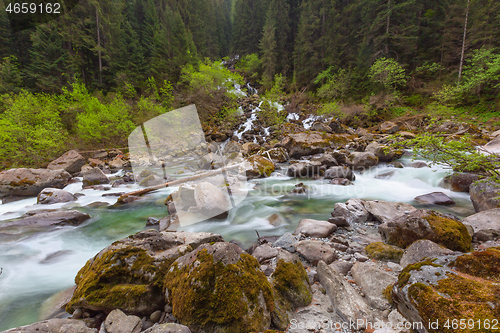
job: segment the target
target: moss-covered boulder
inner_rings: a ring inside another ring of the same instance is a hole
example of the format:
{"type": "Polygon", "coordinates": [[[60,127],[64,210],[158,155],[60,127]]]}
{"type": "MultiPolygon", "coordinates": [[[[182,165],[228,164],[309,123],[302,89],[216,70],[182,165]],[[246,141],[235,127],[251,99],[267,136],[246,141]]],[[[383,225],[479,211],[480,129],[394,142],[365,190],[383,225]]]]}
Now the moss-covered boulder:
{"type": "Polygon", "coordinates": [[[491,248],[485,251],[469,253],[461,256],[453,255],[444,256],[407,266],[399,276],[399,282],[394,285],[392,292],[392,298],[399,311],[411,322],[422,323],[422,328],[416,331],[421,332],[498,332],[498,325],[494,325],[500,316],[500,283],[500,248],[491,248]],[[464,326],[459,326],[463,322],[468,324],[464,326]]]}
{"type": "Polygon", "coordinates": [[[382,242],[374,242],[365,247],[365,251],[369,258],[379,260],[384,260],[391,261],[399,263],[403,254],[403,250],[397,247],[386,244],[382,242]]]}
{"type": "Polygon", "coordinates": [[[275,327],[281,330],[286,330],[287,326],[292,318],[292,314],[295,309],[309,305],[313,299],[307,274],[298,256],[281,249],[276,258],[276,267],[270,278],[274,291],[275,305],[275,309],[272,313],[272,322],[275,327]]]}
{"type": "Polygon", "coordinates": [[[171,264],[179,257],[192,250],[204,242],[221,241],[222,237],[218,235],[205,233],[163,232],[161,233],[155,230],[146,230],[116,242],[101,251],[94,257],[88,261],[75,277],[76,289],[71,300],[65,309],[71,314],[77,307],[92,311],[108,313],[115,309],[120,309],[126,313],[142,316],[163,308],[165,304],[163,289],[164,278],[171,264]]]}
{"type": "Polygon", "coordinates": [[[245,159],[244,168],[245,166],[247,177],[252,178],[258,178],[269,177],[275,169],[273,162],[266,158],[262,156],[258,155],[254,155],[245,159]]]}
{"type": "Polygon", "coordinates": [[[212,245],[203,244],[194,251],[179,258],[173,263],[164,280],[166,289],[167,300],[173,309],[173,314],[181,324],[188,326],[193,332],[240,332],[263,331],[270,328],[271,320],[271,312],[275,309],[272,287],[264,274],[259,268],[259,262],[236,245],[231,243],[216,243],[212,245]]]}
{"type": "Polygon", "coordinates": [[[471,250],[471,246],[472,238],[464,225],[459,220],[448,214],[446,215],[430,210],[421,209],[400,217],[390,222],[387,222],[379,226],[378,230],[381,235],[384,242],[388,244],[395,245],[402,248],[406,248],[415,241],[421,239],[427,239],[444,246],[452,250],[466,252],[471,250]]]}

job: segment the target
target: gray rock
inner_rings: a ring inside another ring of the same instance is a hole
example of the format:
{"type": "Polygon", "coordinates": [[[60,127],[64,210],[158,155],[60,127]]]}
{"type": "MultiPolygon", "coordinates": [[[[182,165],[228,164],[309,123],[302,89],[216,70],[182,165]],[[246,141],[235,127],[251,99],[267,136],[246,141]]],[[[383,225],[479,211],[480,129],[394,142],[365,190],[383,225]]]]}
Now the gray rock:
{"type": "Polygon", "coordinates": [[[358,252],[357,252],[355,253],[354,254],[354,258],[359,262],[365,262],[369,260],[369,258],[365,256],[358,252]]]}
{"type": "Polygon", "coordinates": [[[344,203],[337,203],[335,204],[333,212],[331,213],[332,217],[342,217],[346,220],[349,225],[352,223],[362,223],[367,221],[370,217],[370,213],[365,209],[363,200],[357,199],[351,199],[344,203]]]}
{"type": "Polygon", "coordinates": [[[116,157],[109,163],[110,169],[115,170],[122,169],[124,164],[124,161],[120,158],[122,157],[116,157]]]}
{"type": "Polygon", "coordinates": [[[414,200],[421,204],[430,205],[428,204],[443,205],[452,205],[456,203],[449,197],[445,194],[441,192],[433,192],[427,194],[421,195],[414,198],[414,200]]]}
{"type": "Polygon", "coordinates": [[[98,333],[97,329],[92,329],[87,327],[83,321],[71,319],[51,319],[44,321],[39,322],[29,325],[11,329],[1,332],[4,333],[64,333],[68,332],[75,333],[98,333]]]}
{"type": "Polygon", "coordinates": [[[318,161],[303,161],[305,162],[300,162],[292,164],[289,168],[287,173],[289,177],[304,178],[311,178],[315,175],[318,175],[322,169],[322,164],[318,161]]]}
{"type": "Polygon", "coordinates": [[[50,163],[47,167],[47,169],[52,170],[58,170],[62,169],[72,174],[80,172],[83,165],[85,165],[85,158],[76,151],[74,150],[70,150],[55,160],[50,163]]]}
{"type": "Polygon", "coordinates": [[[289,158],[288,153],[286,149],[282,147],[277,147],[266,151],[258,152],[257,154],[265,157],[272,160],[273,162],[278,163],[283,163],[289,160],[289,158]]]}
{"type": "Polygon", "coordinates": [[[330,219],[329,217],[328,222],[335,224],[338,227],[349,227],[350,225],[348,221],[347,221],[345,217],[340,216],[336,216],[331,218],[330,219]]]}
{"type": "Polygon", "coordinates": [[[310,129],[313,131],[315,131],[331,133],[333,132],[331,127],[324,124],[320,122],[315,122],[311,127],[310,129]]]}
{"type": "Polygon", "coordinates": [[[338,164],[334,157],[331,154],[325,153],[318,156],[313,156],[315,157],[311,158],[311,161],[316,161],[322,163],[320,164],[327,167],[338,166],[338,164]]]}
{"type": "Polygon", "coordinates": [[[289,252],[292,253],[296,252],[295,246],[298,242],[298,241],[291,233],[287,232],[284,234],[273,243],[273,247],[280,247],[289,252]]]}
{"type": "Polygon", "coordinates": [[[194,191],[194,197],[197,205],[201,210],[201,211],[211,215],[212,216],[216,216],[226,212],[231,208],[231,204],[227,196],[223,193],[221,189],[207,182],[204,182],[197,185],[194,191]]]}
{"type": "Polygon", "coordinates": [[[240,143],[231,140],[231,141],[228,142],[224,148],[223,153],[224,155],[228,155],[232,153],[239,153],[241,152],[242,146],[240,143]]]}
{"type": "Polygon", "coordinates": [[[373,154],[369,152],[354,152],[349,155],[350,165],[355,170],[362,170],[367,169],[376,165],[379,163],[379,159],[373,154]]]}
{"type": "Polygon", "coordinates": [[[147,221],[146,226],[155,226],[160,224],[160,220],[156,218],[152,217],[148,217],[147,221]]]}
{"type": "Polygon", "coordinates": [[[314,265],[317,265],[319,261],[323,261],[328,264],[329,264],[338,258],[336,251],[327,244],[323,242],[312,240],[299,241],[295,246],[296,251],[302,255],[306,259],[314,265]]]}
{"type": "Polygon", "coordinates": [[[500,188],[497,183],[491,180],[485,180],[483,181],[479,181],[471,185],[469,191],[471,200],[473,204],[475,211],[478,212],[496,208],[500,208],[500,199],[495,199],[500,197],[500,188]]]}
{"type": "Polygon", "coordinates": [[[36,196],[45,188],[62,188],[67,185],[71,177],[69,173],[63,170],[33,169],[20,168],[18,169],[11,169],[0,172],[0,198],[7,195],[18,196],[36,196]]]}
{"type": "Polygon", "coordinates": [[[390,162],[402,156],[402,153],[398,153],[393,149],[386,146],[380,144],[376,142],[372,142],[366,147],[365,152],[371,153],[376,156],[379,160],[381,162],[390,162]]]}
{"type": "Polygon", "coordinates": [[[495,208],[497,209],[492,209],[483,211],[467,217],[462,221],[466,225],[471,225],[474,231],[474,238],[480,241],[485,241],[492,240],[500,235],[500,208],[495,208]]]}
{"type": "Polygon", "coordinates": [[[162,311],[158,310],[151,314],[149,318],[152,323],[156,323],[160,321],[162,315],[162,311]]]}
{"type": "Polygon", "coordinates": [[[110,183],[109,179],[108,178],[99,168],[95,167],[87,171],[83,172],[83,186],[85,187],[89,186],[102,184],[106,184],[110,183]]]}
{"type": "Polygon", "coordinates": [[[381,132],[385,134],[391,134],[396,133],[400,129],[398,125],[392,122],[388,121],[383,123],[379,126],[380,133],[381,132]]]}
{"type": "Polygon", "coordinates": [[[42,227],[65,226],[77,226],[90,218],[89,215],[75,210],[63,211],[46,211],[42,210],[40,211],[33,211],[25,214],[19,219],[11,222],[3,223],[0,228],[1,229],[15,227],[42,227]]]}
{"type": "Polygon", "coordinates": [[[199,162],[198,165],[199,168],[204,170],[215,169],[220,168],[224,166],[224,160],[221,156],[216,154],[213,152],[202,157],[199,162]]]}
{"type": "Polygon", "coordinates": [[[190,329],[186,326],[178,324],[172,323],[168,323],[166,324],[158,324],[144,331],[144,333],[191,333],[190,329]]]}
{"type": "Polygon", "coordinates": [[[345,178],[333,178],[335,179],[331,179],[329,183],[333,185],[348,186],[353,184],[352,182],[345,178]]]}
{"type": "Polygon", "coordinates": [[[500,136],[497,136],[496,138],[487,143],[484,147],[486,150],[494,154],[500,155],[500,136]]]}
{"type": "Polygon", "coordinates": [[[128,316],[124,314],[121,310],[115,309],[109,313],[105,321],[105,328],[108,333],[139,333],[142,328],[142,322],[140,318],[136,316],[128,316]]]}
{"type": "Polygon", "coordinates": [[[311,219],[304,219],[299,222],[299,224],[294,233],[296,235],[302,234],[309,237],[322,238],[326,237],[335,231],[338,227],[334,224],[326,221],[315,220],[311,219]]]}
{"type": "Polygon", "coordinates": [[[74,195],[69,192],[60,189],[52,188],[46,188],[38,194],[37,200],[37,204],[49,204],[62,203],[75,201],[78,199],[74,195]]]}
{"type": "Polygon", "coordinates": [[[382,223],[389,222],[408,213],[416,211],[416,208],[406,203],[390,202],[383,201],[377,200],[372,201],[365,201],[363,205],[366,210],[372,215],[374,216],[376,220],[382,223]]]}
{"type": "Polygon", "coordinates": [[[348,261],[343,261],[338,260],[330,264],[329,266],[333,269],[345,276],[346,275],[347,275],[353,266],[355,264],[348,261]]]}
{"type": "Polygon", "coordinates": [[[252,253],[253,256],[261,263],[272,258],[277,256],[278,254],[278,250],[272,247],[267,243],[257,247],[252,253]]]}
{"type": "Polygon", "coordinates": [[[326,170],[324,175],[325,179],[345,178],[350,180],[353,181],[355,180],[355,176],[351,169],[345,166],[334,166],[326,170]]]}
{"type": "MultiPolygon", "coordinates": [[[[354,289],[339,272],[331,268],[325,263],[325,262],[319,261],[317,269],[319,281],[325,289],[328,296],[334,308],[334,311],[346,322],[352,321],[355,322],[360,319],[371,321],[373,316],[369,307],[365,301],[354,289]]],[[[362,329],[361,325],[358,329],[362,329]]]]}
{"type": "Polygon", "coordinates": [[[410,163],[410,165],[409,166],[413,168],[428,168],[429,166],[424,162],[419,161],[417,162],[410,163]]]}
{"type": "Polygon", "coordinates": [[[439,245],[429,240],[418,240],[411,244],[404,252],[400,262],[401,267],[405,267],[408,265],[413,264],[420,261],[425,258],[434,258],[443,255],[458,253],[446,248],[439,245]]]}
{"type": "Polygon", "coordinates": [[[443,180],[443,187],[457,192],[469,192],[470,185],[479,180],[479,176],[475,174],[463,173],[453,173],[452,175],[446,176],[443,180]]]}
{"type": "Polygon", "coordinates": [[[351,271],[353,278],[358,286],[361,287],[369,305],[374,308],[382,310],[386,310],[390,308],[388,300],[384,297],[383,293],[387,286],[393,284],[397,281],[396,277],[379,269],[373,264],[361,262],[357,262],[352,268],[351,271]]]}

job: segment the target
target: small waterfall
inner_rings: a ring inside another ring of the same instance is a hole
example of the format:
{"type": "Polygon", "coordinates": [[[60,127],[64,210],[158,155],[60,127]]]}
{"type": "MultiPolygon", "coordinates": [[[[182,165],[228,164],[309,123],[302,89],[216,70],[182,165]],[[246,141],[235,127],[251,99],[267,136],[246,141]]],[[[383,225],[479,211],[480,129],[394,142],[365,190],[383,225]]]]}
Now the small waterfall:
{"type": "Polygon", "coordinates": [[[236,130],[234,135],[236,135],[237,136],[239,140],[241,140],[244,133],[252,129],[253,124],[254,122],[257,118],[257,111],[260,111],[260,107],[262,103],[262,101],[261,101],[258,106],[252,109],[251,111],[251,115],[247,120],[245,123],[241,124],[237,130],[236,130]]]}
{"type": "Polygon", "coordinates": [[[247,86],[246,84],[249,93],[250,95],[254,95],[258,94],[258,93],[257,89],[253,88],[250,84],[251,83],[247,83],[247,86]]]}

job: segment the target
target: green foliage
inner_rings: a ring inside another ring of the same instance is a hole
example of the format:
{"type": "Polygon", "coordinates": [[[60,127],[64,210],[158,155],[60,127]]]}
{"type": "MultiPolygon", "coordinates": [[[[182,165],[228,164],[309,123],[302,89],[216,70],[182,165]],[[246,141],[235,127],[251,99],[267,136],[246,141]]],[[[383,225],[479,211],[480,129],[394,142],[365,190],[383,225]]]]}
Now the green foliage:
{"type": "Polygon", "coordinates": [[[328,69],[320,73],[316,78],[314,82],[316,84],[322,84],[317,93],[320,98],[328,100],[337,99],[345,99],[348,95],[350,91],[351,87],[351,80],[350,75],[345,69],[341,69],[334,73],[333,67],[329,67],[328,69]]]}
{"type": "Polygon", "coordinates": [[[468,63],[464,68],[463,75],[463,82],[462,87],[464,92],[473,93],[479,95],[483,89],[487,87],[492,88],[500,88],[500,53],[495,53],[493,50],[483,47],[480,49],[474,50],[468,63]]]}
{"type": "Polygon", "coordinates": [[[72,90],[64,89],[64,96],[68,102],[81,111],[77,116],[77,132],[79,137],[86,143],[90,145],[115,145],[125,140],[129,134],[135,127],[130,118],[131,107],[124,100],[119,94],[110,103],[106,104],[102,103],[98,98],[91,96],[83,84],[72,84],[72,90]]]}
{"type": "Polygon", "coordinates": [[[11,56],[3,58],[3,60],[0,64],[0,94],[7,93],[18,93],[22,85],[22,78],[21,73],[18,67],[18,62],[15,56],[11,55],[11,56]]]}
{"type": "Polygon", "coordinates": [[[262,103],[261,108],[259,115],[260,120],[265,127],[274,126],[277,128],[284,124],[286,122],[287,114],[286,112],[282,110],[280,111],[274,103],[270,101],[262,103]]]}
{"type": "Polygon", "coordinates": [[[257,54],[253,53],[242,57],[236,65],[236,68],[243,72],[243,75],[247,78],[254,81],[258,79],[260,75],[262,67],[262,62],[259,58],[257,54]]]}
{"type": "Polygon", "coordinates": [[[407,77],[404,70],[401,65],[394,60],[389,58],[380,58],[371,66],[369,72],[369,76],[372,81],[381,85],[385,91],[394,92],[400,87],[405,85],[407,81],[407,77]]]}
{"type": "Polygon", "coordinates": [[[421,79],[431,80],[440,72],[444,70],[444,67],[440,64],[434,62],[432,63],[426,63],[416,68],[413,73],[416,76],[421,79]]]}
{"type": "Polygon", "coordinates": [[[286,83],[286,78],[281,74],[276,74],[274,77],[274,82],[270,90],[266,92],[264,98],[267,99],[272,102],[279,102],[283,99],[284,95],[285,95],[284,90],[286,83]]]}
{"type": "Polygon", "coordinates": [[[338,117],[342,115],[342,114],[339,103],[335,102],[323,103],[317,111],[318,116],[319,115],[331,116],[338,117]]]}
{"type": "Polygon", "coordinates": [[[226,91],[227,96],[235,96],[228,92],[233,89],[235,83],[239,84],[243,84],[243,79],[240,75],[233,73],[223,66],[220,61],[209,62],[211,61],[205,61],[204,63],[200,63],[198,69],[189,64],[182,69],[181,80],[192,92],[200,93],[211,96],[218,90],[223,89],[226,91]]]}
{"type": "Polygon", "coordinates": [[[59,155],[64,148],[64,144],[67,138],[67,133],[64,129],[61,123],[60,114],[63,104],[59,98],[43,94],[33,94],[23,90],[17,95],[1,95],[1,102],[3,109],[0,115],[0,155],[0,159],[4,162],[12,163],[12,166],[36,166],[43,162],[49,161],[59,155]]]}
{"type": "Polygon", "coordinates": [[[438,136],[434,134],[422,134],[413,139],[407,140],[395,145],[400,149],[402,144],[404,146],[413,147],[415,156],[420,156],[426,159],[430,160],[434,163],[444,164],[450,167],[455,171],[460,172],[479,172],[496,177],[500,176],[499,172],[500,166],[500,159],[496,156],[483,153],[476,148],[477,145],[469,136],[465,135],[458,140],[448,140],[444,137],[438,136]]]}

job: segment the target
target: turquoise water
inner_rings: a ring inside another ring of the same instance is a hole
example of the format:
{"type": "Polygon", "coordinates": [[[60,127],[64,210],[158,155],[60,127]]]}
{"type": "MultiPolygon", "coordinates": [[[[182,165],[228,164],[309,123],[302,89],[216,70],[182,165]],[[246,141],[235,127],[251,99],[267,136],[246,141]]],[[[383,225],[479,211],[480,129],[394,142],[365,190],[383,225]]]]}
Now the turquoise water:
{"type": "MultiPolygon", "coordinates": [[[[115,203],[117,197],[102,197],[103,191],[83,190],[86,195],[74,203],[43,206],[36,205],[36,199],[28,199],[0,206],[0,222],[17,217],[30,210],[44,208],[77,209],[90,215],[92,219],[77,227],[63,227],[37,233],[23,233],[20,229],[16,235],[0,238],[0,267],[4,270],[0,277],[0,330],[32,323],[41,319],[40,309],[44,301],[56,293],[74,285],[74,277],[86,261],[112,242],[144,229],[148,216],[160,218],[168,215],[163,201],[175,188],[168,188],[146,195],[143,200],[118,207],[89,208],[84,206],[94,202],[115,203]]],[[[412,200],[415,196],[436,191],[444,192],[458,203],[454,207],[433,208],[463,217],[474,213],[468,194],[448,191],[438,186],[448,170],[438,167],[417,169],[413,168],[395,169],[381,165],[361,174],[357,173],[354,186],[336,186],[317,180],[298,180],[284,176],[287,165],[282,165],[283,169],[276,172],[269,178],[250,181],[248,185],[249,192],[244,201],[231,210],[226,220],[211,220],[178,229],[195,232],[201,231],[219,233],[228,241],[237,240],[247,247],[257,239],[257,235],[280,235],[287,231],[293,231],[301,219],[308,218],[324,220],[328,218],[336,202],[344,202],[351,198],[374,199],[405,202],[419,206],[412,200]],[[310,187],[308,195],[287,195],[299,181],[310,187]],[[285,224],[277,227],[270,225],[267,218],[277,213],[285,224]],[[395,172],[389,179],[378,179],[374,177],[391,171],[395,172]]],[[[134,184],[110,190],[116,192],[132,191],[137,188],[134,184]]],[[[71,192],[81,192],[81,183],[70,184],[66,189],[71,192]]],[[[410,163],[406,156],[402,162],[410,163]]]]}

